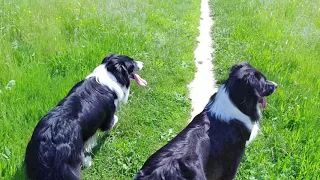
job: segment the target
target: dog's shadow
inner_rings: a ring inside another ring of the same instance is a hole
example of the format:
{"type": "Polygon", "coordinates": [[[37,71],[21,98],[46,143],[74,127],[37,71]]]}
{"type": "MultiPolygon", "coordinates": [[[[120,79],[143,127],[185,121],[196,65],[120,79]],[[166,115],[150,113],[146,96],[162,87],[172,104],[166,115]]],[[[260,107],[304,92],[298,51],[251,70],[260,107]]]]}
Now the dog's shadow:
{"type": "MultiPolygon", "coordinates": [[[[92,149],[91,156],[94,160],[95,155],[99,152],[103,145],[106,139],[111,136],[110,135],[109,132],[105,132],[107,133],[102,133],[100,134],[97,140],[97,145],[92,149]]],[[[10,179],[13,180],[27,180],[25,173],[25,169],[24,162],[21,162],[21,163],[18,167],[15,173],[10,179]]]]}
{"type": "Polygon", "coordinates": [[[93,160],[95,157],[95,156],[101,149],[104,144],[104,143],[109,136],[110,138],[110,136],[109,132],[104,132],[106,133],[100,133],[100,134],[97,139],[97,145],[93,148],[91,153],[90,154],[93,160]]]}
{"type": "Polygon", "coordinates": [[[15,173],[10,179],[13,180],[25,180],[27,179],[25,173],[25,169],[24,162],[21,162],[21,163],[18,167],[15,173]]]}

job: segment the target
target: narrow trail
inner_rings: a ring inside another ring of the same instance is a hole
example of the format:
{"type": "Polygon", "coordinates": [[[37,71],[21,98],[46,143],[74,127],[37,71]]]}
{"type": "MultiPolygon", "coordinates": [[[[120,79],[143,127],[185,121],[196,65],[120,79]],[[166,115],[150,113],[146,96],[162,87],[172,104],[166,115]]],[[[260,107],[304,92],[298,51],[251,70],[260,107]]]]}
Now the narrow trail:
{"type": "Polygon", "coordinates": [[[195,116],[202,111],[212,94],[217,91],[216,82],[214,76],[213,69],[212,58],[214,51],[212,46],[212,42],[211,29],[213,24],[213,20],[211,18],[210,13],[209,0],[201,0],[201,9],[200,24],[198,28],[200,33],[197,39],[198,41],[198,46],[194,52],[195,58],[195,64],[197,68],[194,79],[188,86],[189,92],[190,92],[189,96],[191,100],[192,104],[192,109],[190,122],[193,118],[195,116]]]}

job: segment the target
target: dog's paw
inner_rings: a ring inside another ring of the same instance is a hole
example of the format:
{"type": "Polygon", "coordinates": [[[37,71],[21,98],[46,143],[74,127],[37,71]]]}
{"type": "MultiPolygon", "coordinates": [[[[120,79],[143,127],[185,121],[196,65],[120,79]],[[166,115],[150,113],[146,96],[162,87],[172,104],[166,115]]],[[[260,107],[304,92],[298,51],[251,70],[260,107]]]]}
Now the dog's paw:
{"type": "Polygon", "coordinates": [[[118,118],[115,114],[113,118],[113,123],[111,127],[111,128],[115,128],[114,127],[117,123],[118,122],[118,118]]]}
{"type": "Polygon", "coordinates": [[[85,156],[82,161],[82,166],[85,168],[89,168],[92,164],[92,160],[91,156],[85,156]]]}
{"type": "Polygon", "coordinates": [[[89,152],[88,153],[92,152],[92,150],[97,144],[97,134],[95,134],[92,136],[85,142],[84,147],[85,152],[89,152]]]}

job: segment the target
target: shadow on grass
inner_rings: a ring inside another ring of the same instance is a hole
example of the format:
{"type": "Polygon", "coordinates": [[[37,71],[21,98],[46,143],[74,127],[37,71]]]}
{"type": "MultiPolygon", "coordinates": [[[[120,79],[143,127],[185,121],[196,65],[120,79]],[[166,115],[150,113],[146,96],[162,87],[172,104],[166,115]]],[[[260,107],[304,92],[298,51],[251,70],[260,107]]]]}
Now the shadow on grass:
{"type": "MultiPolygon", "coordinates": [[[[110,136],[109,133],[104,133],[100,136],[99,137],[97,141],[97,144],[93,149],[91,153],[91,157],[94,158],[97,153],[98,153],[103,145],[105,140],[110,136]]],[[[17,172],[16,170],[15,174],[9,179],[14,180],[27,180],[25,173],[25,169],[24,162],[20,162],[22,163],[18,166],[17,172]]]]}
{"type": "Polygon", "coordinates": [[[24,163],[23,161],[18,167],[17,171],[15,173],[12,177],[11,180],[26,180],[25,172],[25,168],[24,163]]]}
{"type": "Polygon", "coordinates": [[[220,79],[216,81],[216,84],[220,85],[224,83],[225,83],[226,80],[224,79],[220,79]]]}
{"type": "Polygon", "coordinates": [[[97,140],[97,145],[93,148],[91,153],[91,157],[94,158],[97,153],[99,152],[105,141],[109,136],[110,138],[110,136],[109,132],[105,132],[107,133],[102,133],[97,140]]]}

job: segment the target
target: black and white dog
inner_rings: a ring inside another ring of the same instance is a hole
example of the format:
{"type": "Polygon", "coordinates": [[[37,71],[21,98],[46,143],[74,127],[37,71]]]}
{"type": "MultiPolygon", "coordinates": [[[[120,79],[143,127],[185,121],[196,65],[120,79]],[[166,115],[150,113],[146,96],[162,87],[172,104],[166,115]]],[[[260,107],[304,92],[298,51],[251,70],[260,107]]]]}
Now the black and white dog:
{"type": "Polygon", "coordinates": [[[238,166],[245,150],[246,143],[252,140],[259,130],[259,121],[261,114],[260,103],[262,109],[266,107],[266,97],[272,94],[278,86],[274,82],[268,81],[264,75],[247,63],[241,63],[233,66],[230,71],[229,77],[216,93],[211,97],[209,102],[203,111],[194,118],[191,123],[171,141],[152,155],[145,163],[142,168],[137,174],[134,180],[192,180],[221,179],[225,180],[234,179],[237,171],[238,166]]]}
{"type": "Polygon", "coordinates": [[[135,61],[131,58],[127,56],[112,54],[103,59],[102,63],[89,75],[83,80],[77,83],[70,91],[65,98],[60,101],[50,112],[41,119],[34,130],[32,137],[27,147],[25,156],[26,174],[29,179],[44,180],[71,180],[80,179],[80,170],[82,165],[87,167],[91,165],[91,156],[84,157],[85,150],[90,152],[95,143],[95,134],[98,129],[105,131],[110,129],[117,123],[118,119],[115,113],[121,102],[127,102],[129,94],[130,84],[130,79],[134,79],[139,85],[146,86],[146,82],[135,72],[143,68],[143,62],[135,61]]]}

